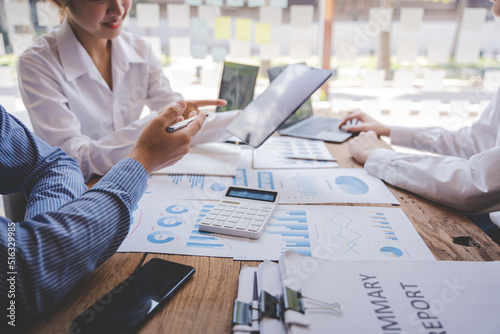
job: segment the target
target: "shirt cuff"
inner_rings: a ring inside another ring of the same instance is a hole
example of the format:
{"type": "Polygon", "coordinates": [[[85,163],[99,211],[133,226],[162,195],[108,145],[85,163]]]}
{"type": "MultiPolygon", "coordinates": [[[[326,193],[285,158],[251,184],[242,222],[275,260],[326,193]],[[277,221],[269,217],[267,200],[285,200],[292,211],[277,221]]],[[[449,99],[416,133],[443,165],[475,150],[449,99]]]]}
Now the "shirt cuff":
{"type": "Polygon", "coordinates": [[[391,144],[394,145],[406,147],[410,147],[412,142],[413,134],[412,130],[414,130],[414,129],[406,127],[392,126],[390,132],[391,144]]]}
{"type": "Polygon", "coordinates": [[[138,161],[128,158],[120,161],[107,173],[103,177],[91,190],[97,190],[101,189],[106,190],[107,186],[106,183],[112,183],[117,185],[126,191],[130,199],[130,206],[132,207],[136,205],[146,189],[147,185],[148,174],[143,166],[138,161]]]}
{"type": "MultiPolygon", "coordinates": [[[[397,152],[387,149],[375,149],[369,156],[365,163],[364,168],[369,174],[377,177],[384,180],[386,176],[385,172],[387,172],[389,167],[390,163],[397,153],[397,152]]],[[[392,129],[391,131],[391,137],[392,135],[392,129]]]]}

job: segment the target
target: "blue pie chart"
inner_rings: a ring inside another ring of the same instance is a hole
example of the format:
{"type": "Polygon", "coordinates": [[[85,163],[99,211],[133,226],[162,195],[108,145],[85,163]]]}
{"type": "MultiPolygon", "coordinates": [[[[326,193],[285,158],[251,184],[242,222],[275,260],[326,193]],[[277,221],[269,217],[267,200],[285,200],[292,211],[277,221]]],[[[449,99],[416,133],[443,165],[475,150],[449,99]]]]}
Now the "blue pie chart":
{"type": "Polygon", "coordinates": [[[226,188],[226,186],[222,183],[215,183],[211,185],[211,189],[214,191],[220,192],[225,190],[226,188]]]}
{"type": "Polygon", "coordinates": [[[182,224],[184,222],[179,217],[175,216],[166,216],[168,217],[163,217],[158,220],[157,223],[159,226],[164,227],[170,228],[178,226],[182,224]]]}
{"type": "Polygon", "coordinates": [[[168,243],[174,240],[175,240],[175,235],[172,233],[168,231],[157,231],[148,235],[147,240],[152,243],[157,244],[163,244],[168,243]]]}
{"type": "Polygon", "coordinates": [[[403,252],[399,249],[395,247],[389,246],[385,246],[380,249],[380,252],[385,255],[392,258],[401,257],[403,254],[403,252]]]}
{"type": "Polygon", "coordinates": [[[172,205],[168,207],[167,206],[166,210],[168,213],[177,214],[181,214],[189,211],[189,207],[188,207],[184,205],[172,205]]]}
{"type": "Polygon", "coordinates": [[[335,180],[335,184],[342,190],[347,193],[355,195],[359,195],[367,193],[369,190],[369,188],[367,184],[361,180],[355,177],[351,176],[338,176],[335,180]]]}

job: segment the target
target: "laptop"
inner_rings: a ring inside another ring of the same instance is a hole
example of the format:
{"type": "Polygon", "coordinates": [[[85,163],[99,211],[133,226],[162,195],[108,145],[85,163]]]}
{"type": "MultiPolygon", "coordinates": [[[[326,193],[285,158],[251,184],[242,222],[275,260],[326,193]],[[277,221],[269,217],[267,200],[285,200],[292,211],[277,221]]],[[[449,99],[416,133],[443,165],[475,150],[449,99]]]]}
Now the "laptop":
{"type": "MultiPolygon", "coordinates": [[[[282,135],[298,137],[302,138],[319,140],[338,143],[343,142],[354,135],[352,133],[348,133],[338,128],[341,121],[339,118],[334,118],[318,116],[313,115],[311,99],[308,99],[283,125],[278,128],[278,133],[282,135]]],[[[277,78],[289,65],[268,68],[268,75],[271,82],[277,78]]]]}
{"type": "Polygon", "coordinates": [[[258,73],[259,67],[248,65],[228,62],[224,62],[223,71],[219,91],[219,99],[223,99],[227,101],[227,105],[217,107],[215,112],[220,112],[232,110],[238,110],[243,109],[253,100],[256,81],[258,73]]]}
{"type": "Polygon", "coordinates": [[[271,82],[268,88],[245,108],[240,113],[225,129],[245,143],[253,147],[258,147],[282,125],[299,107],[305,103],[308,99],[331,75],[331,71],[320,69],[312,68],[302,64],[295,64],[289,66],[278,76],[271,82]]]}

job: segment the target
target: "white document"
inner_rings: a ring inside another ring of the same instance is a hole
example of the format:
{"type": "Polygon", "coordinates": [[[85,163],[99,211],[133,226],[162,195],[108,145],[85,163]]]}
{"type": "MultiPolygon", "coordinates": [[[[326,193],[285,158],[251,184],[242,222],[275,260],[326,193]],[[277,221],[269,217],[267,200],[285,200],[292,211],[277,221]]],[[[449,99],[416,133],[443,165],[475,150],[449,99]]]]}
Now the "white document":
{"type": "Polygon", "coordinates": [[[155,200],[151,201],[141,200],[134,210],[131,225],[127,236],[117,251],[122,252],[144,252],[223,257],[232,257],[245,255],[247,251],[248,239],[228,236],[199,231],[198,224],[201,218],[213,208],[216,202],[190,201],[175,200],[169,201],[155,200]]]}
{"type": "Polygon", "coordinates": [[[311,204],[320,203],[379,203],[400,204],[381,180],[368,174],[364,170],[359,168],[353,169],[337,169],[291,170],[257,170],[247,171],[248,177],[248,182],[251,187],[257,187],[262,189],[275,190],[280,193],[279,203],[284,204],[294,204],[307,203],[311,204]]]}
{"type": "Polygon", "coordinates": [[[434,257],[424,242],[402,210],[398,208],[331,206],[316,206],[312,208],[307,207],[307,217],[309,224],[309,232],[313,256],[326,259],[343,260],[379,260],[396,261],[419,260],[434,260],[434,257]]]}
{"type": "MultiPolygon", "coordinates": [[[[220,7],[208,6],[199,6],[198,9],[198,17],[206,20],[208,28],[214,28],[215,26],[215,19],[221,15],[221,11],[220,7]]],[[[208,0],[207,3],[208,5],[208,0]]]]}
{"type": "Polygon", "coordinates": [[[154,173],[156,174],[180,174],[203,175],[236,176],[240,153],[240,147],[236,145],[223,143],[208,143],[197,145],[192,147],[189,153],[185,155],[182,159],[172,166],[166,167],[154,173]]]}
{"type": "Polygon", "coordinates": [[[334,168],[338,166],[328,149],[323,141],[305,139],[289,137],[271,137],[260,147],[253,151],[253,167],[256,169],[281,169],[334,168]]]}
{"type": "Polygon", "coordinates": [[[292,289],[301,291],[305,308],[305,315],[310,324],[306,327],[292,325],[287,332],[292,334],[315,333],[403,333],[472,333],[495,334],[499,332],[500,324],[500,289],[498,289],[498,278],[500,274],[500,262],[424,261],[403,262],[361,261],[329,261],[316,259],[289,252],[284,255],[280,262],[281,275],[284,285],[292,289]],[[340,304],[343,309],[343,315],[336,315],[331,312],[319,312],[309,308],[312,302],[307,297],[340,304]]]}
{"type": "MultiPolygon", "coordinates": [[[[279,264],[269,261],[264,261],[263,263],[259,264],[257,272],[258,272],[258,283],[259,291],[265,291],[274,296],[278,296],[282,294],[281,274],[279,264]]],[[[259,325],[261,334],[286,334],[286,325],[280,320],[266,317],[261,319],[259,325]]]]}
{"type": "Polygon", "coordinates": [[[138,3],[136,6],[137,18],[138,26],[145,28],[156,28],[160,26],[160,9],[159,4],[149,3],[138,3]]]}

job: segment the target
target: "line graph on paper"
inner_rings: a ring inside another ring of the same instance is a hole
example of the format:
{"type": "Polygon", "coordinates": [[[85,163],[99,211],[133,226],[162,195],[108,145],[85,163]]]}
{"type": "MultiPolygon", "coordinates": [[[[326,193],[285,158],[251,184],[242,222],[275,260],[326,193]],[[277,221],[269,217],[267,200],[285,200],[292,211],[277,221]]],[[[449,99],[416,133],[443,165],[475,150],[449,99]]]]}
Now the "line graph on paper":
{"type": "Polygon", "coordinates": [[[359,244],[360,240],[363,236],[362,232],[359,227],[354,223],[352,219],[341,213],[337,213],[332,217],[330,218],[328,224],[324,224],[324,230],[325,236],[329,236],[340,241],[346,246],[342,251],[343,254],[350,254],[350,253],[360,255],[359,244]]]}

